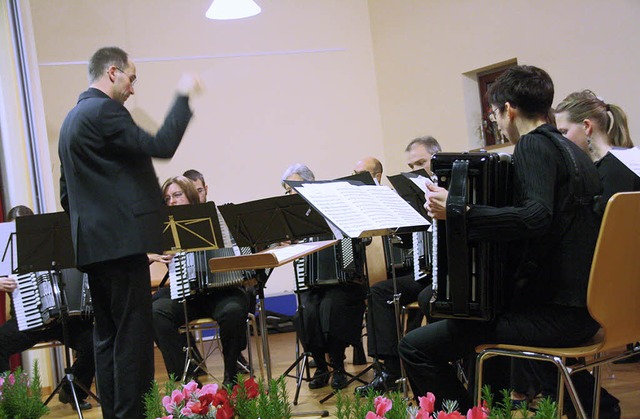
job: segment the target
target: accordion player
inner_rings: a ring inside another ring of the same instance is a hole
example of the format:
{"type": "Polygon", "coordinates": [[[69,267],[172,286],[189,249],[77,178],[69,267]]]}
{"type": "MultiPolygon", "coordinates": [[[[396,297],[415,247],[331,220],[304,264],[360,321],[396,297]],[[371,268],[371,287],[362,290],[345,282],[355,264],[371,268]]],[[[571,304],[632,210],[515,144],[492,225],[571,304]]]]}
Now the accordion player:
{"type": "Polygon", "coordinates": [[[434,222],[433,227],[433,295],[430,306],[431,316],[436,317],[464,318],[478,320],[491,320],[501,308],[506,293],[502,288],[502,279],[505,273],[506,257],[506,244],[494,242],[481,242],[471,243],[467,241],[465,210],[466,206],[475,204],[499,207],[510,205],[512,197],[512,172],[511,157],[505,154],[489,153],[437,153],[432,160],[432,169],[438,181],[438,185],[449,190],[447,220],[434,222]],[[461,210],[449,211],[450,203],[457,205],[461,210]]]}

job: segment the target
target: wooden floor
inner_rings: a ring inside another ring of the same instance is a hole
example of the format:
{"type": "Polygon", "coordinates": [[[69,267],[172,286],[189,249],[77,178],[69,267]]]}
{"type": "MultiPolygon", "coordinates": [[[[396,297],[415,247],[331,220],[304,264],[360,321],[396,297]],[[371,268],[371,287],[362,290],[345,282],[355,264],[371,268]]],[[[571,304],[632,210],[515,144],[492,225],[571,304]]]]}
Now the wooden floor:
{"type": "MultiPolygon", "coordinates": [[[[640,418],[640,362],[631,364],[615,365],[603,368],[603,385],[613,394],[621,400],[622,418],[635,419],[640,418]]],[[[277,377],[284,372],[295,359],[294,347],[295,333],[271,334],[269,340],[272,362],[272,376],[277,377]]],[[[303,383],[301,389],[298,405],[293,407],[294,413],[327,410],[332,417],[335,412],[335,396],[323,404],[320,404],[320,400],[330,393],[330,387],[314,390],[309,390],[307,384],[303,383]]],[[[49,405],[50,409],[49,417],[62,418],[78,418],[77,413],[68,405],[61,405],[55,396],[49,405]]],[[[215,353],[207,364],[215,377],[222,378],[222,359],[220,354],[215,353]]],[[[157,381],[161,383],[167,381],[166,372],[160,355],[156,348],[155,368],[157,381]]],[[[88,419],[101,418],[100,408],[96,404],[94,400],[90,400],[94,406],[91,410],[84,411],[83,416],[88,419]]],[[[346,368],[348,372],[359,372],[367,366],[355,366],[351,364],[352,356],[349,348],[347,355],[347,361],[346,368]]],[[[294,378],[287,378],[287,384],[290,400],[292,400],[295,392],[295,382],[294,378]]],[[[356,384],[352,384],[348,390],[351,394],[356,384]]],[[[216,382],[210,378],[202,382],[216,382]]],[[[371,380],[370,373],[364,377],[371,380]]],[[[316,414],[306,417],[321,417],[316,414]]]]}

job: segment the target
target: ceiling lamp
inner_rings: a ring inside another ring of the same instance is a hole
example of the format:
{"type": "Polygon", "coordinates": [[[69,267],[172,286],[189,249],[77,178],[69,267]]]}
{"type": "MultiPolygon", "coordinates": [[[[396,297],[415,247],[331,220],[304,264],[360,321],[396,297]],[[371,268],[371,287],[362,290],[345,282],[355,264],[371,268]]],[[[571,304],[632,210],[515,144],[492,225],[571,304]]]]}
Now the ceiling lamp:
{"type": "Polygon", "coordinates": [[[206,13],[206,17],[210,19],[223,20],[239,19],[256,15],[261,12],[261,8],[252,0],[214,0],[206,13]]]}

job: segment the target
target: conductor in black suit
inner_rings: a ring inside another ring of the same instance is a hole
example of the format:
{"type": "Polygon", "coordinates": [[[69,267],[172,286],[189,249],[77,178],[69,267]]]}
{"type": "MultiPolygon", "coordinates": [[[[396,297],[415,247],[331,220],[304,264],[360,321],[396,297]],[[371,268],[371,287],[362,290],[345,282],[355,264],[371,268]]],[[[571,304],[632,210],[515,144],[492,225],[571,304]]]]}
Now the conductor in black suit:
{"type": "Polygon", "coordinates": [[[149,134],[136,125],[124,104],[133,91],[137,78],[135,65],[124,51],[116,47],[104,47],[95,52],[89,63],[90,88],[81,94],[76,106],[69,112],[61,127],[58,150],[61,163],[61,204],[70,217],[77,266],[88,273],[95,316],[94,337],[98,389],[104,418],[144,418],[143,394],[147,392],[154,377],[154,363],[150,278],[146,252],[161,252],[162,198],[151,157],[169,159],[175,154],[192,115],[188,96],[201,90],[199,80],[194,75],[184,74],[178,85],[176,98],[156,136],[149,134]]]}

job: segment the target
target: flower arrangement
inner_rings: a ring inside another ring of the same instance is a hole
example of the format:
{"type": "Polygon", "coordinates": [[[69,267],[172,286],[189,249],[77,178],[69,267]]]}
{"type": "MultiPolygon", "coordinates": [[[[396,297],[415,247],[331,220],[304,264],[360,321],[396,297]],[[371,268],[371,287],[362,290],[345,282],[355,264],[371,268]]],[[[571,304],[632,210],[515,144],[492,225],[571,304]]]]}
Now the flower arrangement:
{"type": "Polygon", "coordinates": [[[388,397],[384,397],[371,392],[364,398],[353,399],[338,393],[336,417],[340,419],[472,419],[509,419],[513,417],[512,410],[517,410],[521,417],[540,419],[552,419],[556,417],[557,405],[548,398],[543,399],[538,405],[535,414],[531,414],[528,410],[528,406],[524,404],[515,409],[508,390],[503,390],[501,394],[503,398],[502,402],[494,403],[493,396],[489,388],[485,386],[483,390],[483,404],[469,409],[465,415],[459,412],[457,401],[444,400],[441,411],[435,412],[435,405],[436,399],[434,394],[430,393],[422,397],[418,397],[418,406],[408,406],[401,393],[396,392],[388,393],[388,397]]]}
{"type": "Polygon", "coordinates": [[[34,366],[31,380],[28,374],[19,368],[14,372],[8,371],[0,374],[0,419],[9,418],[14,419],[28,419],[39,418],[47,414],[49,410],[42,402],[42,395],[38,364],[36,360],[34,366]]]}
{"type": "Polygon", "coordinates": [[[268,391],[262,382],[256,382],[253,378],[249,378],[240,385],[235,385],[232,389],[220,387],[216,384],[207,384],[199,388],[195,380],[185,384],[179,384],[170,379],[165,385],[163,395],[161,395],[157,382],[153,382],[151,390],[145,396],[144,400],[147,419],[180,419],[184,418],[203,419],[207,418],[226,419],[243,418],[286,419],[291,417],[291,410],[283,378],[272,380],[268,391]]]}

